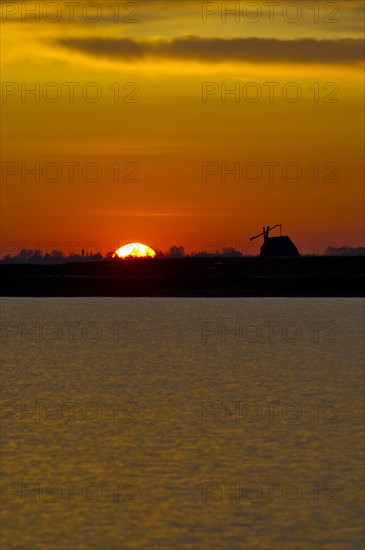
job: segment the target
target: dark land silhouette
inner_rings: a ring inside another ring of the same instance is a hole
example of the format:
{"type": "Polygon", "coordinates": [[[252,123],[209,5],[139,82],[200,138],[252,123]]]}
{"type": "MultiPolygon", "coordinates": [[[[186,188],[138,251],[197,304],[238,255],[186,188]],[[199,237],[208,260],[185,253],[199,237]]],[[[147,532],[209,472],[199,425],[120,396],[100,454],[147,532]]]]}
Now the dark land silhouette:
{"type": "Polygon", "coordinates": [[[314,296],[353,297],[365,295],[365,258],[361,256],[346,257],[336,256],[276,257],[218,257],[192,257],[149,259],[109,260],[74,262],[49,265],[30,263],[15,264],[9,263],[0,263],[0,271],[2,283],[0,295],[5,296],[60,296],[150,296],[191,297],[231,297],[270,296],[287,297],[314,296]]]}

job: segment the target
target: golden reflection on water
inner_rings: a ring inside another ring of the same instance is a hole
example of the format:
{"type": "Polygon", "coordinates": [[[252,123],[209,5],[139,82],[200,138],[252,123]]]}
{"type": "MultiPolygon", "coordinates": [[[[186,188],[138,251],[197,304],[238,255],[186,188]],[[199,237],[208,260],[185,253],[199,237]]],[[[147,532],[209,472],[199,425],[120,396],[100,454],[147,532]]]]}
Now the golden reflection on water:
{"type": "Polygon", "coordinates": [[[14,323],[3,341],[2,391],[2,549],[214,549],[271,550],[362,549],[362,527],[363,331],[363,304],[361,300],[189,299],[4,299],[2,323],[14,323]],[[73,339],[63,329],[72,322],[75,328],[73,339]],[[275,333],[264,331],[276,324],[275,333]]]}

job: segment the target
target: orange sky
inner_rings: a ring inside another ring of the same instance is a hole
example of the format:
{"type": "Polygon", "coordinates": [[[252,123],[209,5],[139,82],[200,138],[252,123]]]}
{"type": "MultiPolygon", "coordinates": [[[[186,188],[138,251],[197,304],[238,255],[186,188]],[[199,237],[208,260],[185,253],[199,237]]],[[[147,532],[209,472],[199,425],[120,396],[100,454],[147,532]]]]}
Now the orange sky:
{"type": "MultiPolygon", "coordinates": [[[[53,242],[67,252],[71,241],[78,252],[90,242],[104,253],[128,242],[141,242],[165,251],[173,244],[185,246],[187,253],[209,247],[237,246],[245,253],[250,236],[258,233],[263,225],[280,223],[303,252],[323,252],[328,243],[363,247],[363,67],[361,61],[362,1],[338,1],[338,13],[321,1],[318,13],[310,10],[306,1],[296,1],[297,11],[282,11],[287,2],[282,2],[273,14],[263,2],[255,2],[256,12],[244,10],[248,3],[241,1],[239,14],[224,17],[220,3],[147,1],[132,3],[128,10],[120,3],[119,23],[105,2],[98,13],[83,10],[87,2],[75,7],[73,21],[61,1],[59,14],[47,9],[47,2],[40,2],[39,22],[21,9],[30,9],[34,2],[18,3],[19,12],[3,3],[2,63],[2,252],[23,247],[44,249],[53,242]],[[36,89],[38,95],[26,94],[26,89],[36,89]],[[224,98],[224,89],[237,91],[224,98]],[[239,170],[225,177],[224,170],[239,170]],[[202,88],[211,92],[203,99],[202,88]]],[[[226,2],[228,8],[238,3],[226,2]]]]}

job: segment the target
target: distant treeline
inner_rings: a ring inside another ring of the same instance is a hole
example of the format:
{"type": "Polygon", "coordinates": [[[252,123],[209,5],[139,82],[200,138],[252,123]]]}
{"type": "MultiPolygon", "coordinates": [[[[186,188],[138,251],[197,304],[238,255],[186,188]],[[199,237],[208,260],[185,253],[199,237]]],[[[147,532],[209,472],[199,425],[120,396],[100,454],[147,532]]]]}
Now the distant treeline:
{"type": "Polygon", "coordinates": [[[325,255],[336,256],[364,256],[365,254],[365,247],[357,247],[355,248],[347,246],[337,248],[333,247],[328,247],[325,252],[325,255]]]}
{"type": "MultiPolygon", "coordinates": [[[[71,262],[84,262],[107,260],[114,261],[114,252],[110,251],[104,256],[100,253],[87,252],[83,250],[81,254],[76,254],[64,255],[60,250],[53,250],[52,252],[43,254],[40,250],[23,249],[16,255],[11,256],[10,254],[4,256],[0,263],[38,263],[43,264],[71,262]]],[[[243,257],[244,255],[239,251],[231,247],[223,248],[223,251],[209,252],[203,251],[186,254],[183,246],[171,246],[167,252],[157,251],[156,259],[166,258],[203,257],[243,257]]],[[[365,256],[365,247],[355,247],[345,246],[336,248],[331,246],[326,248],[324,256],[365,256]]]]}

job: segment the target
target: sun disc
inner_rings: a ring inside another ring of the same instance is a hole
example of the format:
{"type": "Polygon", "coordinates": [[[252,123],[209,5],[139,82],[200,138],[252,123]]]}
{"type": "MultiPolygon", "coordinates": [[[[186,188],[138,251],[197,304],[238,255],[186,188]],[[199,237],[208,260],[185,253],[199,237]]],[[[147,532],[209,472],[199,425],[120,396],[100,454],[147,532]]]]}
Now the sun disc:
{"type": "Polygon", "coordinates": [[[148,257],[156,257],[156,252],[152,248],[144,244],[140,243],[132,242],[134,243],[129,243],[117,249],[112,257],[124,258],[133,257],[133,258],[148,257]]]}

